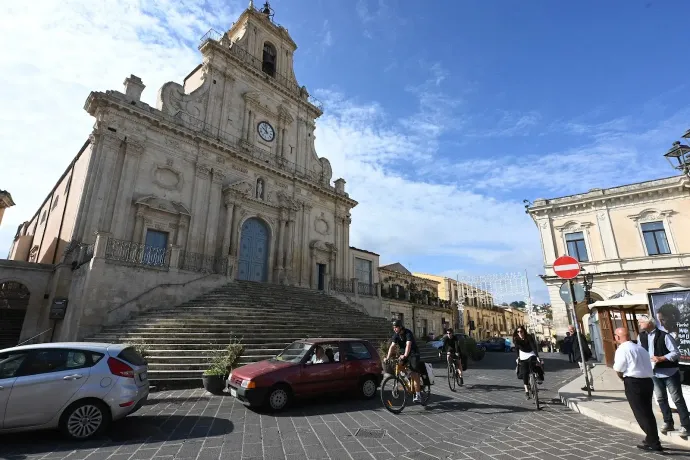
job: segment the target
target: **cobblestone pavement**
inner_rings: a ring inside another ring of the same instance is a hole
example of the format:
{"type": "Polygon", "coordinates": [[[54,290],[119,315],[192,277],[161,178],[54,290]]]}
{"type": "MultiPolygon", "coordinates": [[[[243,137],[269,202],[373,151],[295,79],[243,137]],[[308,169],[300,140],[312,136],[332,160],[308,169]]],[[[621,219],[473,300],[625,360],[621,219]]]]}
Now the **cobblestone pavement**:
{"type": "MultiPolygon", "coordinates": [[[[506,459],[607,459],[642,459],[651,457],[634,448],[640,441],[639,436],[611,427],[570,411],[557,400],[557,390],[578,372],[560,356],[546,355],[546,381],[540,394],[546,405],[539,413],[530,401],[526,401],[514,371],[514,354],[489,353],[482,362],[474,364],[466,374],[465,385],[453,393],[448,389],[444,368],[438,367],[430,401],[426,407],[408,406],[401,415],[396,416],[384,410],[378,397],[368,402],[352,398],[330,399],[298,403],[284,413],[277,415],[261,414],[247,409],[229,396],[208,396],[201,390],[171,391],[152,393],[150,402],[138,413],[114,425],[105,438],[85,443],[65,442],[58,433],[48,432],[17,434],[0,436],[0,458],[13,460],[38,459],[100,460],[179,459],[209,460],[336,459],[358,460],[363,459],[506,459]],[[361,429],[386,430],[383,438],[367,437],[361,429]]],[[[690,459],[690,453],[669,446],[666,456],[690,459]]]]}

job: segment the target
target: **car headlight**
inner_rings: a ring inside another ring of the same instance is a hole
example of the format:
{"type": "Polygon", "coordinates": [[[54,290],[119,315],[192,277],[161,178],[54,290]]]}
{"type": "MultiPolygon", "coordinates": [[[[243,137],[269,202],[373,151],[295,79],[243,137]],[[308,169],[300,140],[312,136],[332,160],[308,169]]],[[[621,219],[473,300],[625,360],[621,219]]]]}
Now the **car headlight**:
{"type": "Polygon", "coordinates": [[[256,385],[254,381],[244,379],[243,381],[242,379],[241,387],[247,389],[251,389],[256,388],[256,385]]]}

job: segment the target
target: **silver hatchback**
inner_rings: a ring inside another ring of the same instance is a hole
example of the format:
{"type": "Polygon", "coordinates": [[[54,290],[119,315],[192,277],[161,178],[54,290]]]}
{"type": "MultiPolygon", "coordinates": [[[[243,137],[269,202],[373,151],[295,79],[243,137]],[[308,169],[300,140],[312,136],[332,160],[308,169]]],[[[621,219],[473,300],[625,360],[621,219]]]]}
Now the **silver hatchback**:
{"type": "Polygon", "coordinates": [[[105,431],[111,422],[125,417],[139,409],[147,399],[149,391],[147,363],[135,349],[124,345],[77,342],[73,343],[51,343],[23,346],[0,350],[0,433],[7,432],[58,428],[68,437],[78,440],[88,439],[105,431]]]}

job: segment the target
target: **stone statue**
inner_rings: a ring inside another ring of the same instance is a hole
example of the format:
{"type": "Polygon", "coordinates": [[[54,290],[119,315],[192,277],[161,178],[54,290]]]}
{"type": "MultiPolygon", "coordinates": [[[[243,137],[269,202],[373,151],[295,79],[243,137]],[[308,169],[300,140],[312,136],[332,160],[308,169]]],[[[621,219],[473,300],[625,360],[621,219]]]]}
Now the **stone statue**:
{"type": "Polygon", "coordinates": [[[256,198],[261,199],[263,200],[264,196],[264,186],[263,181],[260,177],[258,180],[257,178],[256,193],[256,198]]]}

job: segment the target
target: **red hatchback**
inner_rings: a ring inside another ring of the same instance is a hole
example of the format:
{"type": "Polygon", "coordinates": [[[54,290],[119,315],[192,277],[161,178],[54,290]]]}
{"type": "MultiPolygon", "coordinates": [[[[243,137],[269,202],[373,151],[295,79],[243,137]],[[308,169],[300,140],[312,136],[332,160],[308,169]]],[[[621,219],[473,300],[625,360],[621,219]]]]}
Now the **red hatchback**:
{"type": "Polygon", "coordinates": [[[382,365],[377,350],[366,340],[351,338],[321,338],[301,340],[292,343],[274,358],[240,367],[231,372],[228,381],[231,394],[244,404],[251,407],[266,406],[273,410],[280,410],[286,407],[293,397],[310,397],[328,393],[338,393],[350,390],[354,390],[367,399],[374,397],[382,379],[382,365]]]}

